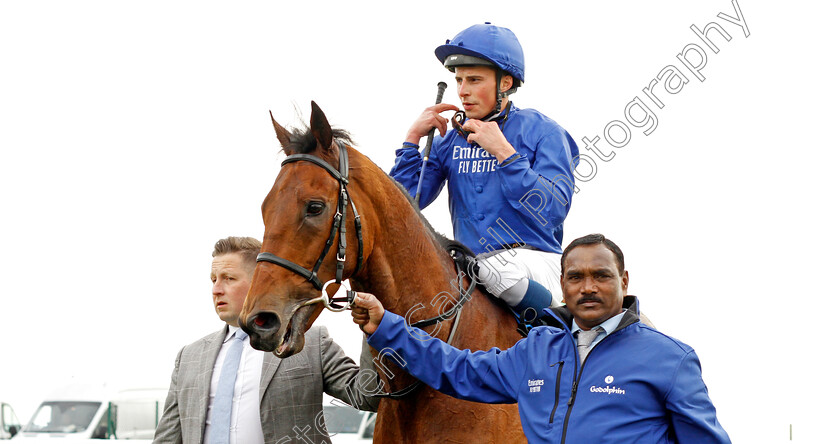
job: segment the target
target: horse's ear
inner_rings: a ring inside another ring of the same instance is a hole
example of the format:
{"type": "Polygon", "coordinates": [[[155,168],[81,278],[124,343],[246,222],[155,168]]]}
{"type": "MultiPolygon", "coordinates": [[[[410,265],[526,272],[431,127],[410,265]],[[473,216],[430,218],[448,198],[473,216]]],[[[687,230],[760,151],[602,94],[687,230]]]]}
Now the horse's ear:
{"type": "Polygon", "coordinates": [[[274,118],[273,119],[273,114],[269,111],[270,115],[275,131],[277,137],[280,143],[284,150],[290,145],[290,141],[291,139],[290,134],[285,128],[278,124],[274,118]]]}
{"type": "Polygon", "coordinates": [[[330,151],[333,140],[333,133],[330,125],[320,107],[313,101],[311,102],[312,110],[310,121],[310,127],[318,144],[326,151],[330,151]]]}

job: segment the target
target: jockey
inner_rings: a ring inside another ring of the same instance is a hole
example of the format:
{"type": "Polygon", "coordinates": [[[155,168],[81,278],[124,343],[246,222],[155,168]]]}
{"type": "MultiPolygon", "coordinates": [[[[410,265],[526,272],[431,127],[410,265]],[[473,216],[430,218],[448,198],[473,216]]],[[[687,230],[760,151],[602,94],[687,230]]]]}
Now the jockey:
{"type": "Polygon", "coordinates": [[[517,312],[533,319],[546,308],[562,298],[560,283],[563,223],[569,211],[574,188],[573,170],[578,160],[578,148],[571,136],[558,124],[536,110],[516,108],[508,97],[524,83],[524,55],[518,39],[509,29],[485,23],[469,27],[435,50],[436,56],[447,69],[453,72],[466,119],[458,130],[447,132],[447,121],[440,113],[459,110],[455,105],[443,103],[425,109],[409,129],[403,146],[396,151],[396,162],[389,174],[415,196],[420,191],[419,208],[427,207],[439,194],[445,182],[448,186],[449,204],[455,238],[479,254],[479,272],[477,278],[490,293],[502,299],[517,312]],[[437,128],[442,137],[434,138],[421,185],[419,181],[423,161],[418,150],[420,138],[437,128]]]}

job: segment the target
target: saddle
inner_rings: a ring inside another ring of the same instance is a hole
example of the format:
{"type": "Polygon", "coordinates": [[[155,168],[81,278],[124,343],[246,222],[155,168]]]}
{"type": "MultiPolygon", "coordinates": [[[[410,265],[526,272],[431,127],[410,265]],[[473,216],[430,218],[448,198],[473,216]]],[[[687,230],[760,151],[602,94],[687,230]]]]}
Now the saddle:
{"type": "MultiPolygon", "coordinates": [[[[475,255],[470,248],[459,242],[454,240],[447,240],[444,248],[449,252],[450,256],[458,269],[464,271],[471,280],[478,275],[479,266],[475,255]]],[[[488,295],[488,299],[493,303],[501,307],[512,315],[516,321],[517,325],[516,330],[522,337],[526,337],[532,328],[539,326],[549,325],[540,317],[534,316],[534,319],[525,319],[520,313],[516,313],[507,303],[496,297],[489,296],[490,294],[481,282],[476,281],[476,286],[481,288],[484,294],[488,295]]]]}

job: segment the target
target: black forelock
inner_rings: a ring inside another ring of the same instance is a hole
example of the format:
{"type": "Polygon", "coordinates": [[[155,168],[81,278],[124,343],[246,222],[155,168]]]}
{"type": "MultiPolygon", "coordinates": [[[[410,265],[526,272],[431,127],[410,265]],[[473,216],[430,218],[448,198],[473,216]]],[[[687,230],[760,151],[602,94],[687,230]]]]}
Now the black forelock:
{"type": "MultiPolygon", "coordinates": [[[[290,141],[288,145],[283,147],[283,151],[288,155],[297,154],[310,154],[317,148],[317,143],[314,134],[308,126],[301,128],[295,128],[289,131],[290,135],[290,141]]],[[[350,144],[354,143],[349,132],[345,130],[336,128],[332,128],[333,136],[334,140],[350,144]]]]}

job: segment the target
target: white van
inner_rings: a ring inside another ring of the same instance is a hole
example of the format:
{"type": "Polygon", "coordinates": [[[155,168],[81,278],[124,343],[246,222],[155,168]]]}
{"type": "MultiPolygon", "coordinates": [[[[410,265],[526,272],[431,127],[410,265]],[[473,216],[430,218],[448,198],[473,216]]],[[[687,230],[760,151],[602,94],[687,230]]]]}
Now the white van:
{"type": "Polygon", "coordinates": [[[323,407],[324,415],[324,423],[330,436],[330,439],[333,444],[365,444],[372,443],[373,434],[376,416],[375,412],[362,411],[348,405],[325,394],[323,407]]]}
{"type": "Polygon", "coordinates": [[[33,443],[40,441],[57,443],[62,439],[76,441],[107,439],[128,439],[138,443],[151,442],[162,411],[168,389],[137,389],[112,392],[102,387],[95,387],[84,385],[74,385],[58,390],[41,403],[32,418],[15,439],[33,443]]]}
{"type": "Polygon", "coordinates": [[[0,440],[5,440],[10,439],[16,435],[21,429],[20,422],[11,406],[8,403],[0,402],[0,440]]]}

